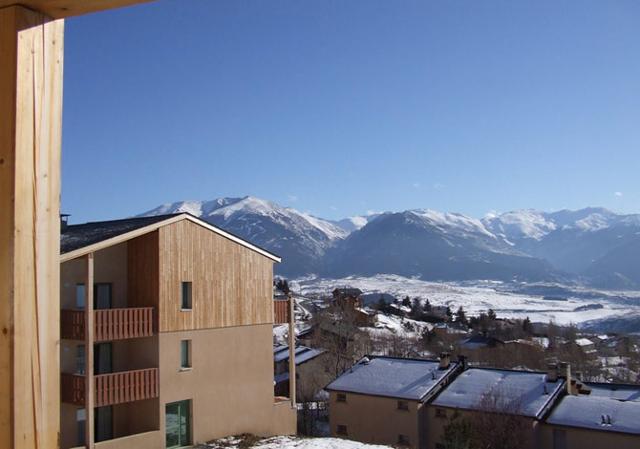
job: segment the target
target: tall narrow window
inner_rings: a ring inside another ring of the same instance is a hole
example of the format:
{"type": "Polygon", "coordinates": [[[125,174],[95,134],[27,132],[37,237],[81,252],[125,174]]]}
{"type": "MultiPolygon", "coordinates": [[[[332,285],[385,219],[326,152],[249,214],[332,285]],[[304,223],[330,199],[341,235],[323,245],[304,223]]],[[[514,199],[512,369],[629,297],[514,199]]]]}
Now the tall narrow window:
{"type": "Polygon", "coordinates": [[[85,305],[85,285],[81,283],[77,284],[76,285],[76,299],[75,297],[76,308],[80,309],[84,309],[85,305]]]}
{"type": "Polygon", "coordinates": [[[188,310],[192,309],[192,282],[182,282],[181,297],[181,308],[184,310],[188,310]]]}
{"type": "Polygon", "coordinates": [[[79,374],[85,374],[85,345],[81,344],[76,346],[76,373],[79,374]]]}
{"type": "Polygon", "coordinates": [[[76,410],[77,435],[77,444],[84,447],[86,440],[85,436],[86,424],[86,413],[84,408],[76,410]]]}
{"type": "Polygon", "coordinates": [[[166,448],[176,448],[191,445],[191,400],[177,402],[166,404],[165,409],[165,416],[166,448]]]}
{"type": "Polygon", "coordinates": [[[181,368],[184,369],[191,368],[191,340],[181,340],[181,368]]]}

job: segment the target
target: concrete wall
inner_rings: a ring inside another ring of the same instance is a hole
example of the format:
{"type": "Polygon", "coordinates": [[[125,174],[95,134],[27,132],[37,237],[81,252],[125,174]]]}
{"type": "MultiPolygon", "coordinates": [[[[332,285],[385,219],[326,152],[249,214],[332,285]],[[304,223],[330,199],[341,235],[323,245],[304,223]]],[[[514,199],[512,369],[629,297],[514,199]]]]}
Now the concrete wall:
{"type": "Polygon", "coordinates": [[[248,433],[259,435],[292,434],[296,431],[295,416],[288,403],[274,405],[273,382],[272,324],[160,333],[160,394],[161,430],[164,435],[164,408],[167,403],[185,400],[192,400],[192,438],[194,443],[202,443],[213,439],[235,434],[248,433]],[[180,370],[180,341],[186,339],[191,340],[192,368],[188,370],[180,370]]]}
{"type": "Polygon", "coordinates": [[[547,449],[554,449],[554,440],[553,436],[554,430],[558,432],[564,432],[566,437],[566,444],[565,449],[636,449],[640,448],[640,435],[632,435],[613,432],[591,430],[567,427],[555,426],[548,424],[541,425],[541,432],[540,447],[547,449]]]}
{"type": "Polygon", "coordinates": [[[408,401],[409,411],[398,410],[397,405],[398,399],[363,395],[359,394],[347,393],[347,402],[337,402],[337,392],[330,392],[330,427],[331,435],[368,443],[394,445],[398,444],[398,435],[402,434],[409,437],[411,449],[424,447],[424,443],[419,440],[419,421],[422,414],[423,405],[417,401],[408,401]],[[347,436],[337,435],[337,425],[347,425],[347,436]]]}
{"type": "MultiPolygon", "coordinates": [[[[94,262],[94,277],[95,283],[112,283],[112,294],[113,308],[126,307],[127,301],[127,242],[95,252],[94,262]]],[[[84,284],[86,279],[86,261],[83,257],[62,263],[61,266],[60,298],[62,309],[76,309],[76,285],[80,283],[84,284]]]]}

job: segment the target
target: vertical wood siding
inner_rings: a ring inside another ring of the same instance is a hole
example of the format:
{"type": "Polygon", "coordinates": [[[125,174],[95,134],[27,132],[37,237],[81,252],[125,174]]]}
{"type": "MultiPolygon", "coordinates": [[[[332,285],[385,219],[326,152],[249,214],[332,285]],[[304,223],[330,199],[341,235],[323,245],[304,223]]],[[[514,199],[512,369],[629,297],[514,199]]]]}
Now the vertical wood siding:
{"type": "Polygon", "coordinates": [[[246,325],[273,323],[273,295],[272,290],[273,262],[264,256],[229,240],[197,224],[185,220],[159,228],[159,315],[159,331],[191,330],[246,325]],[[181,282],[183,282],[192,282],[192,311],[180,311],[181,282]]]}

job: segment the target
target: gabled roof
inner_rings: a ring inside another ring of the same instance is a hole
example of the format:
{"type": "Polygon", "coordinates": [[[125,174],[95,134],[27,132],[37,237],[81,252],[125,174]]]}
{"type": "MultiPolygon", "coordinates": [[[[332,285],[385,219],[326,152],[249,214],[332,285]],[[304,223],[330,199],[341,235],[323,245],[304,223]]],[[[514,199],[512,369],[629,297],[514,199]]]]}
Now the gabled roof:
{"type": "Polygon", "coordinates": [[[592,392],[588,395],[565,396],[551,414],[547,420],[549,424],[612,432],[618,432],[640,434],[640,386],[586,383],[592,392]]]}
{"type": "Polygon", "coordinates": [[[494,406],[503,412],[536,418],[540,418],[551,403],[564,387],[564,380],[559,379],[555,382],[547,382],[545,373],[491,369],[471,368],[461,374],[442,391],[432,404],[438,406],[474,410],[483,410],[494,406]]]}
{"type": "Polygon", "coordinates": [[[358,363],[325,388],[329,390],[357,393],[368,395],[414,400],[420,400],[436,387],[440,381],[456,368],[457,363],[450,363],[449,368],[440,370],[438,361],[384,357],[375,357],[358,363]]]}
{"type": "Polygon", "coordinates": [[[125,219],[69,225],[61,232],[60,248],[61,263],[128,240],[156,230],[164,226],[184,220],[187,220],[206,228],[215,233],[235,242],[277,262],[281,261],[280,257],[229,232],[221,229],[187,213],[172,214],[147,217],[138,217],[125,219]]]}
{"type": "MultiPolygon", "coordinates": [[[[296,346],[295,353],[295,364],[299,365],[312,359],[326,352],[325,350],[311,348],[304,346],[296,346]]],[[[289,349],[288,345],[279,345],[274,347],[274,362],[280,362],[289,360],[289,349]]]]}

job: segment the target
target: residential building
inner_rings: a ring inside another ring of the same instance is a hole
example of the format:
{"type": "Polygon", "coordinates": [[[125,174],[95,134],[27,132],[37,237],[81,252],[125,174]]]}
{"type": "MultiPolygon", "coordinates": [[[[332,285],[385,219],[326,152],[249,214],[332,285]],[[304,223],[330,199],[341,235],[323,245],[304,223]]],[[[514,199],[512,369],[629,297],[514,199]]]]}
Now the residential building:
{"type": "MultiPolygon", "coordinates": [[[[248,433],[259,435],[292,434],[296,431],[295,398],[279,399],[274,396],[272,332],[274,321],[273,264],[280,261],[277,256],[188,214],[177,214],[66,226],[61,241],[61,423],[60,446],[65,449],[76,446],[103,449],[141,449],[182,447],[233,434],[248,433]]],[[[280,313],[280,319],[293,320],[293,314],[280,313]]]]}
{"type": "Polygon", "coordinates": [[[425,412],[427,403],[454,378],[461,365],[457,363],[450,362],[448,354],[442,354],[440,361],[386,357],[366,357],[326,387],[330,394],[330,430],[332,435],[369,443],[405,446],[418,449],[426,447],[427,421],[425,412]]]}
{"type": "Polygon", "coordinates": [[[640,448],[640,385],[629,385],[594,383],[585,383],[583,392],[564,396],[559,402],[543,425],[543,438],[541,447],[552,449],[581,449],[585,448],[602,449],[635,449],[640,448]]]}
{"type": "MultiPolygon", "coordinates": [[[[328,380],[328,373],[326,373],[326,368],[323,363],[327,351],[303,346],[296,346],[295,351],[295,367],[297,392],[296,397],[299,403],[305,401],[309,395],[313,396],[313,394],[325,386],[328,380]],[[309,385],[314,391],[310,393],[306,390],[309,385]]],[[[276,396],[287,396],[290,387],[289,380],[290,356],[291,352],[288,345],[278,345],[273,347],[274,355],[274,387],[276,396]]]]}
{"type": "Polygon", "coordinates": [[[427,408],[427,421],[429,449],[440,449],[444,447],[445,428],[454,418],[472,420],[483,414],[494,414],[496,426],[505,420],[504,416],[514,416],[518,421],[522,449],[532,449],[538,447],[540,421],[552,407],[557,397],[562,393],[565,382],[555,371],[550,375],[546,373],[483,368],[470,368],[457,376],[427,408]]]}

